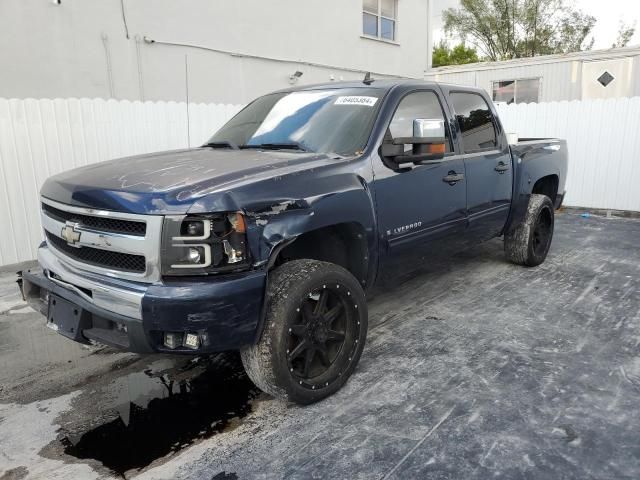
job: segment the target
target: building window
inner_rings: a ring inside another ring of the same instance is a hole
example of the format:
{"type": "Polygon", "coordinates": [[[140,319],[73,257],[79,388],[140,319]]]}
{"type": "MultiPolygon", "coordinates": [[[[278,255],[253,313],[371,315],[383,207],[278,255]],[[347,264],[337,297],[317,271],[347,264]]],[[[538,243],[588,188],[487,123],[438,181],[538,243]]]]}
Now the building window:
{"type": "Polygon", "coordinates": [[[497,102],[506,102],[507,104],[516,103],[535,103],[539,102],[540,78],[534,79],[526,79],[510,80],[493,82],[493,100],[497,102]]]}
{"type": "Polygon", "coordinates": [[[385,40],[395,41],[396,37],[397,5],[397,0],[363,0],[363,34],[367,36],[373,37],[385,40]]]}

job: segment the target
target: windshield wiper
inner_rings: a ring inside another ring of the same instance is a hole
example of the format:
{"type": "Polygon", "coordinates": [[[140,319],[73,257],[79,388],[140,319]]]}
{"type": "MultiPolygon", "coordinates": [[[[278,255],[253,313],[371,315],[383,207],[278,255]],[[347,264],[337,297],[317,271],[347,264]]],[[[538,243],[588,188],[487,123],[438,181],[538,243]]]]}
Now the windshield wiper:
{"type": "Polygon", "coordinates": [[[239,148],[244,149],[258,149],[279,150],[290,149],[294,150],[298,150],[306,152],[309,151],[307,148],[300,143],[296,142],[283,142],[281,143],[270,143],[252,144],[248,144],[240,145],[239,148]]]}
{"type": "Polygon", "coordinates": [[[217,141],[215,142],[209,142],[204,145],[204,147],[217,148],[228,148],[236,150],[240,149],[239,148],[235,143],[228,141],[217,141]]]}

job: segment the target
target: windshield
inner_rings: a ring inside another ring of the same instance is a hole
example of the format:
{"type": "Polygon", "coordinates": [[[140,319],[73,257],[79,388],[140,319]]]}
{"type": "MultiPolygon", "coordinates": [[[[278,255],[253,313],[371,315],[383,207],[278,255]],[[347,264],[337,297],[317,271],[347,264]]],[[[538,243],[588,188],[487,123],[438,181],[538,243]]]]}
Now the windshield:
{"type": "Polygon", "coordinates": [[[315,90],[268,94],[255,100],[236,115],[211,137],[208,143],[218,145],[233,145],[243,148],[290,148],[323,153],[336,153],[342,155],[352,155],[364,149],[366,144],[383,94],[382,90],[370,88],[315,90]]]}

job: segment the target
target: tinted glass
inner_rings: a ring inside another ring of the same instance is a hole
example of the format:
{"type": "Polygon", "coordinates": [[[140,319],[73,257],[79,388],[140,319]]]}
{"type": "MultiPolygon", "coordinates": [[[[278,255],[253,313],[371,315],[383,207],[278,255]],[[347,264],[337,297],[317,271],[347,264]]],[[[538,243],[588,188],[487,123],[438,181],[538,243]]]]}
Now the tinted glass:
{"type": "Polygon", "coordinates": [[[378,17],[374,15],[363,13],[363,32],[365,35],[376,36],[378,35],[378,20],[377,22],[378,17]]]}
{"type": "Polygon", "coordinates": [[[268,143],[282,144],[297,143],[309,151],[325,153],[335,153],[343,155],[352,155],[365,147],[384,91],[371,88],[353,88],[349,89],[313,90],[269,94],[259,98],[250,104],[223,126],[209,141],[214,142],[229,142],[239,145],[258,145],[268,143]]]}
{"type": "Polygon", "coordinates": [[[494,149],[497,145],[496,134],[492,114],[486,102],[480,95],[465,93],[452,93],[450,96],[455,114],[460,127],[465,152],[470,152],[488,149],[494,149]]]}
{"type": "MultiPolygon", "coordinates": [[[[444,114],[441,106],[435,93],[431,92],[416,92],[406,96],[401,100],[389,126],[389,131],[392,138],[409,137],[413,137],[413,119],[435,119],[444,120],[444,114]]],[[[412,149],[412,145],[405,145],[405,151],[412,149]]],[[[449,133],[447,128],[445,128],[445,134],[447,139],[449,139],[449,133]]],[[[449,141],[446,146],[447,152],[451,150],[449,141]]]]}
{"type": "Polygon", "coordinates": [[[381,37],[385,39],[391,40],[395,40],[395,22],[391,20],[385,18],[381,18],[381,37]]]}

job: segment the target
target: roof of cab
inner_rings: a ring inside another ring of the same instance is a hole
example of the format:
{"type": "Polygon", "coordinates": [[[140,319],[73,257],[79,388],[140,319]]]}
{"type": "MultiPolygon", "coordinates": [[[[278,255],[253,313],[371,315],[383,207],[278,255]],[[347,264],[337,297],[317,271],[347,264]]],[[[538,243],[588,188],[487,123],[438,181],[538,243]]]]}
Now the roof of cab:
{"type": "Polygon", "coordinates": [[[367,88],[385,90],[389,90],[397,86],[412,87],[418,88],[438,85],[442,86],[459,88],[464,90],[473,91],[481,91],[481,89],[473,87],[442,83],[433,81],[412,79],[374,79],[370,84],[365,84],[362,80],[356,81],[338,81],[323,83],[295,86],[279,90],[273,93],[282,93],[298,91],[329,89],[367,88]]]}

